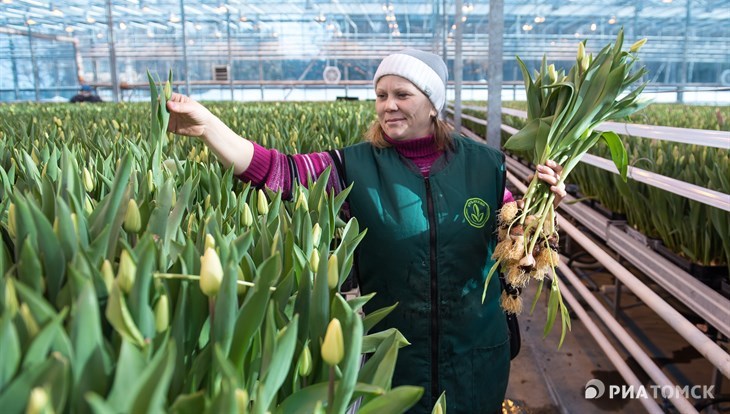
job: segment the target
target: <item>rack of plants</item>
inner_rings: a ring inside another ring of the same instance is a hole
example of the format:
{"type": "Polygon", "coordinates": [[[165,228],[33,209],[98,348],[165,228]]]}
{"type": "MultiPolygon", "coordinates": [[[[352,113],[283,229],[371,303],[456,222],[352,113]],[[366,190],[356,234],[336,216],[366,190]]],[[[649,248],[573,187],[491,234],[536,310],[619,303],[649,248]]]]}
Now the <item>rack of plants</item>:
{"type": "Polygon", "coordinates": [[[682,269],[718,292],[720,290],[722,281],[728,279],[728,266],[707,266],[694,263],[674,252],[662,244],[660,244],[653,249],[661,255],[682,269]]]}

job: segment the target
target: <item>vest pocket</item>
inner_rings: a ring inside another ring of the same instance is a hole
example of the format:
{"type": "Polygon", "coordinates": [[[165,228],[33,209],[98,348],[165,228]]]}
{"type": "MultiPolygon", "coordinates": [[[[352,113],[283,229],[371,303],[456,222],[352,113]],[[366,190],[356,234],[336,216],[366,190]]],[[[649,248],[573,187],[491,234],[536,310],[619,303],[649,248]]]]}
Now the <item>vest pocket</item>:
{"type": "Polygon", "coordinates": [[[510,368],[510,361],[509,338],[499,345],[485,348],[473,348],[472,353],[472,413],[489,414],[501,412],[501,406],[504,399],[507,387],[510,368]]]}

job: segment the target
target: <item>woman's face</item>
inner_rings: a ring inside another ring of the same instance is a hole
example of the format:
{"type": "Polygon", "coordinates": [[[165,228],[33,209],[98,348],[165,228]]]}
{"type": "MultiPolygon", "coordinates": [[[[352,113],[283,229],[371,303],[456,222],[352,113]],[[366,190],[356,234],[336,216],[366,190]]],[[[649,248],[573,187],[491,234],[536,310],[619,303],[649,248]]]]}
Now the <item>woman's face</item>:
{"type": "Polygon", "coordinates": [[[436,116],[437,112],[428,98],[410,81],[395,75],[387,75],[380,78],[376,86],[376,111],[380,125],[387,136],[395,140],[405,140],[423,137],[433,133],[432,117],[436,116]]]}

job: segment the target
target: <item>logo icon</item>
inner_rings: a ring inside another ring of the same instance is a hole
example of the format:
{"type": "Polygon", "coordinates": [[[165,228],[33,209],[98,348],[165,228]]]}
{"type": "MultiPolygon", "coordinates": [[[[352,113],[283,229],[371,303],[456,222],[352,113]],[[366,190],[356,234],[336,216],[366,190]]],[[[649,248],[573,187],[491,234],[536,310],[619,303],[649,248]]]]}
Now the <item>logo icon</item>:
{"type": "Polygon", "coordinates": [[[470,225],[476,228],[482,228],[486,223],[490,215],[490,207],[485,201],[479,198],[469,198],[466,202],[464,208],[464,216],[470,225]]]}
{"type": "Polygon", "coordinates": [[[605,386],[601,380],[595,379],[591,379],[586,383],[585,390],[585,399],[595,399],[600,398],[604,394],[605,390],[605,386]]]}

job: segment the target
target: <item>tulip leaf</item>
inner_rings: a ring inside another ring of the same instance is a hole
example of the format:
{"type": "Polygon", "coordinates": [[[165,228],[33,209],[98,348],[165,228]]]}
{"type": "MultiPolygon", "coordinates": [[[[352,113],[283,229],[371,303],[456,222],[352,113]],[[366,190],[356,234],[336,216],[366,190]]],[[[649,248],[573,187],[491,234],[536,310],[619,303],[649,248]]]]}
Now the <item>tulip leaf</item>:
{"type": "Polygon", "coordinates": [[[390,335],[385,338],[377,347],[375,352],[367,361],[361,369],[358,376],[358,381],[375,385],[380,387],[386,390],[390,389],[399,346],[397,331],[391,331],[390,335]]]}
{"type": "Polygon", "coordinates": [[[366,315],[363,321],[363,328],[366,333],[370,331],[375,325],[386,317],[397,307],[399,303],[398,302],[388,307],[378,309],[366,315]]]}
{"type": "Polygon", "coordinates": [[[0,393],[13,378],[20,364],[22,355],[21,352],[19,338],[11,317],[10,313],[5,313],[0,320],[0,349],[2,349],[2,358],[0,358],[0,393]]]}
{"type": "Polygon", "coordinates": [[[205,391],[202,390],[197,392],[189,394],[179,394],[170,408],[170,413],[175,414],[198,414],[205,411],[205,391]]]}
{"type": "Polygon", "coordinates": [[[105,315],[108,321],[123,338],[135,344],[140,347],[144,347],[144,338],[135,324],[127,306],[122,292],[117,282],[115,280],[108,299],[105,315]]]}
{"type": "Polygon", "coordinates": [[[362,406],[358,412],[360,414],[396,414],[403,413],[419,401],[424,391],[422,387],[410,386],[400,386],[389,391],[385,394],[377,397],[368,403],[362,406]]]}
{"type": "Polygon", "coordinates": [[[612,159],[618,170],[623,181],[627,182],[628,162],[628,155],[619,135],[611,131],[604,131],[601,135],[601,137],[610,149],[612,159]]]}
{"type": "Polygon", "coordinates": [[[231,352],[229,357],[235,366],[240,369],[243,366],[244,358],[248,352],[255,332],[259,330],[264,318],[265,312],[271,293],[270,288],[274,283],[279,275],[280,269],[280,261],[278,255],[274,255],[263,262],[257,271],[257,277],[255,281],[255,285],[249,292],[236,317],[236,322],[233,334],[233,338],[231,352]]]}
{"type": "MultiPolygon", "coordinates": [[[[328,395],[328,382],[321,382],[304,388],[288,396],[276,409],[276,414],[285,414],[297,412],[308,413],[314,412],[314,408],[318,402],[326,402],[328,395]]],[[[370,384],[360,383],[356,383],[354,389],[353,398],[358,398],[362,396],[377,396],[382,395],[386,392],[381,388],[370,384]]],[[[339,387],[339,382],[335,380],[335,388],[339,387]]]]}
{"type": "Polygon", "coordinates": [[[167,342],[167,344],[157,351],[155,355],[137,380],[134,389],[130,392],[129,397],[132,402],[130,412],[135,413],[141,413],[162,412],[165,406],[166,398],[167,393],[174,368],[176,350],[174,342],[167,342]]]}
{"type": "MultiPolygon", "coordinates": [[[[48,358],[21,371],[8,385],[0,394],[0,406],[5,413],[24,413],[27,402],[27,398],[20,398],[17,396],[29,396],[33,388],[54,384],[66,378],[68,374],[68,361],[58,354],[51,354],[48,358]]],[[[62,405],[62,401],[59,399],[57,404],[62,405]]]]}
{"type": "Polygon", "coordinates": [[[294,354],[296,344],[298,321],[298,315],[295,315],[289,324],[276,334],[276,340],[272,357],[268,368],[262,377],[257,399],[255,400],[252,411],[254,413],[259,413],[263,414],[267,412],[277,392],[284,382],[290,369],[294,354]]]}
{"type": "Polygon", "coordinates": [[[66,260],[63,255],[63,251],[60,243],[54,232],[51,224],[40,209],[34,203],[29,203],[30,210],[33,217],[35,226],[38,232],[38,242],[40,258],[43,264],[47,293],[50,301],[54,302],[63,282],[63,277],[65,273],[66,260]]]}

